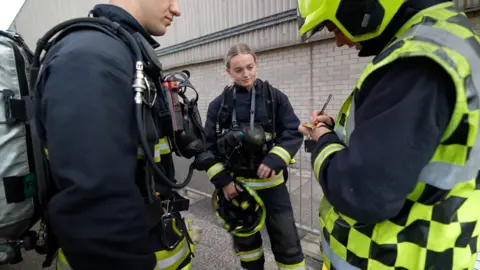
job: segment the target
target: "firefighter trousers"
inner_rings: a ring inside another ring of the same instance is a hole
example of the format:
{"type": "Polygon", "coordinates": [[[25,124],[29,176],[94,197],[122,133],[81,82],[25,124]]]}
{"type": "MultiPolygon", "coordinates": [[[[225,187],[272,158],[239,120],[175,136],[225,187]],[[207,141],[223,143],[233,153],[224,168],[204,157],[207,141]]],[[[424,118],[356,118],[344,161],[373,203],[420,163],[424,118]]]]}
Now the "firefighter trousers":
{"type": "MultiPolygon", "coordinates": [[[[263,201],[266,208],[266,227],[270,240],[272,249],[277,265],[279,269],[305,269],[305,264],[304,255],[301,247],[299,235],[296,227],[289,193],[284,182],[281,185],[263,190],[256,191],[263,201]]],[[[233,236],[234,249],[241,262],[241,266],[245,269],[251,270],[264,269],[263,243],[260,231],[253,235],[248,237],[239,237],[233,236]]]]}

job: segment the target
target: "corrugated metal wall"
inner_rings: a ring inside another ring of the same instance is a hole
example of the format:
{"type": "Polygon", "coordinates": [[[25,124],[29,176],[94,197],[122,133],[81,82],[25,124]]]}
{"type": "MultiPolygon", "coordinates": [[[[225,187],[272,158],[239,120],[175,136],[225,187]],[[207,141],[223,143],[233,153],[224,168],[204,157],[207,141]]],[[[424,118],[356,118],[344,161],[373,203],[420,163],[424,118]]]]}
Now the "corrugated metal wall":
{"type": "MultiPolygon", "coordinates": [[[[296,0],[179,0],[182,12],[182,16],[176,19],[165,36],[156,39],[161,43],[163,47],[169,46],[195,38],[229,28],[244,23],[271,15],[294,8],[296,4],[296,0]]],[[[13,28],[24,36],[28,45],[33,46],[43,33],[61,21],[80,16],[86,16],[91,8],[96,4],[109,2],[106,0],[27,0],[22,9],[17,16],[14,22],[13,28]]]]}
{"type": "Polygon", "coordinates": [[[480,7],[480,0],[455,0],[455,2],[458,6],[464,10],[476,9],[480,7]]]}
{"type": "MultiPolygon", "coordinates": [[[[238,25],[295,8],[297,0],[179,0],[182,11],[182,16],[176,20],[164,37],[156,38],[164,48],[238,25]]],[[[184,65],[195,62],[217,59],[223,55],[230,45],[236,42],[246,42],[250,44],[257,50],[261,50],[286,46],[298,43],[299,39],[297,28],[293,20],[282,24],[254,31],[244,34],[181,51],[166,55],[161,58],[166,67],[184,65]]],[[[109,2],[107,0],[27,0],[14,22],[13,29],[22,34],[28,45],[34,48],[36,42],[48,29],[62,21],[75,17],[87,15],[89,10],[96,4],[109,2]]],[[[467,10],[480,6],[480,0],[455,0],[458,6],[467,10]]],[[[328,33],[321,33],[316,39],[329,38],[328,33]]]]}
{"type": "Polygon", "coordinates": [[[13,22],[13,28],[22,35],[28,45],[33,49],[38,39],[46,33],[50,28],[63,21],[74,17],[87,16],[89,12],[95,4],[108,2],[108,0],[27,0],[13,22]]]}
{"type": "MultiPolygon", "coordinates": [[[[285,23],[239,35],[229,38],[220,40],[163,56],[159,57],[165,69],[186,65],[214,60],[224,57],[228,49],[235,44],[242,42],[247,44],[255,51],[261,51],[299,44],[301,41],[296,20],[285,23]]],[[[317,34],[311,41],[333,37],[330,33],[325,30],[317,34]]]]}
{"type": "MultiPolygon", "coordinates": [[[[300,37],[298,33],[298,29],[295,21],[291,21],[282,24],[253,31],[233,37],[201,45],[181,51],[159,56],[165,68],[170,68],[219,59],[223,57],[229,47],[238,42],[244,42],[250,45],[254,50],[259,51],[284,47],[300,43],[300,37]]],[[[467,11],[480,8],[480,0],[455,0],[454,2],[462,9],[467,11]]],[[[310,40],[313,41],[329,38],[333,36],[325,30],[310,40]]],[[[295,8],[297,0],[289,1],[292,8],[295,8]]],[[[188,26],[188,20],[181,23],[188,26]]],[[[168,43],[164,42],[162,48],[166,47],[168,43]]],[[[217,0],[206,0],[209,1],[219,1],[217,0]]]]}
{"type": "Polygon", "coordinates": [[[182,14],[179,18],[175,18],[175,21],[165,36],[158,39],[161,44],[165,47],[222,30],[284,11],[292,9],[296,7],[297,0],[179,0],[182,14]]]}

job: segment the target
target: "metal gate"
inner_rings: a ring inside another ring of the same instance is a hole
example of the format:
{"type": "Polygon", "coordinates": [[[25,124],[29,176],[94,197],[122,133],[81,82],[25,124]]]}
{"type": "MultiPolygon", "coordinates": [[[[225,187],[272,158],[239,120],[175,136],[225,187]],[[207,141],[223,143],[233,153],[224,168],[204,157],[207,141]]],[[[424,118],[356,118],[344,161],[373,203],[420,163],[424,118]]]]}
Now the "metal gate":
{"type": "Polygon", "coordinates": [[[318,236],[320,233],[318,213],[319,213],[319,204],[323,193],[319,184],[315,178],[313,172],[310,162],[310,153],[306,153],[304,150],[303,144],[295,158],[297,163],[289,167],[289,178],[287,184],[294,212],[296,224],[299,229],[318,236]]]}

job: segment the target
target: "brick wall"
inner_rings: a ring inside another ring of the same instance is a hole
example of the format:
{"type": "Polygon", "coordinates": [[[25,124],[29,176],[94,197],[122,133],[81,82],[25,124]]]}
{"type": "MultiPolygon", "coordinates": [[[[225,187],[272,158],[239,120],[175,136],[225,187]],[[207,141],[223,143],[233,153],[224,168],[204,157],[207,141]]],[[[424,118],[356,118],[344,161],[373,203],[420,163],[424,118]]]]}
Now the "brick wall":
{"type": "MultiPolygon", "coordinates": [[[[327,109],[329,114],[336,114],[345,99],[351,91],[364,68],[372,58],[358,58],[356,49],[337,48],[332,39],[306,44],[260,53],[258,62],[259,78],[268,81],[287,94],[294,109],[300,120],[307,120],[312,109],[321,107],[329,94],[334,95],[327,109]]],[[[192,73],[192,81],[200,95],[199,106],[204,122],[207,108],[210,101],[222,92],[224,86],[231,83],[222,61],[214,61],[180,68],[187,69],[192,73]]],[[[298,162],[297,166],[301,165],[308,173],[310,155],[302,153],[302,162],[298,162]]],[[[476,16],[470,19],[476,29],[480,31],[480,17],[476,16]]],[[[301,160],[298,154],[296,160],[301,160]]]]}

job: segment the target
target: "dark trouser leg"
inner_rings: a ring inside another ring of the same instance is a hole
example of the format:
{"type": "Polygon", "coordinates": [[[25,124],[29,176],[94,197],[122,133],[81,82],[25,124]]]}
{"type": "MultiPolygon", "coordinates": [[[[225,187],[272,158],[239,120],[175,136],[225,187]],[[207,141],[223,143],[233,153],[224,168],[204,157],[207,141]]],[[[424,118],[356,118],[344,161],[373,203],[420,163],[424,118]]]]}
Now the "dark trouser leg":
{"type": "Polygon", "coordinates": [[[270,240],[271,240],[271,246],[279,269],[305,269],[304,254],[303,254],[297,229],[295,224],[293,212],[289,194],[286,185],[283,184],[276,187],[260,191],[259,193],[265,205],[267,214],[266,221],[266,225],[270,240]]]}
{"type": "Polygon", "coordinates": [[[245,269],[252,270],[263,270],[265,261],[264,257],[262,239],[259,231],[257,233],[249,237],[239,237],[233,236],[234,249],[241,262],[241,266],[245,269]]]}

